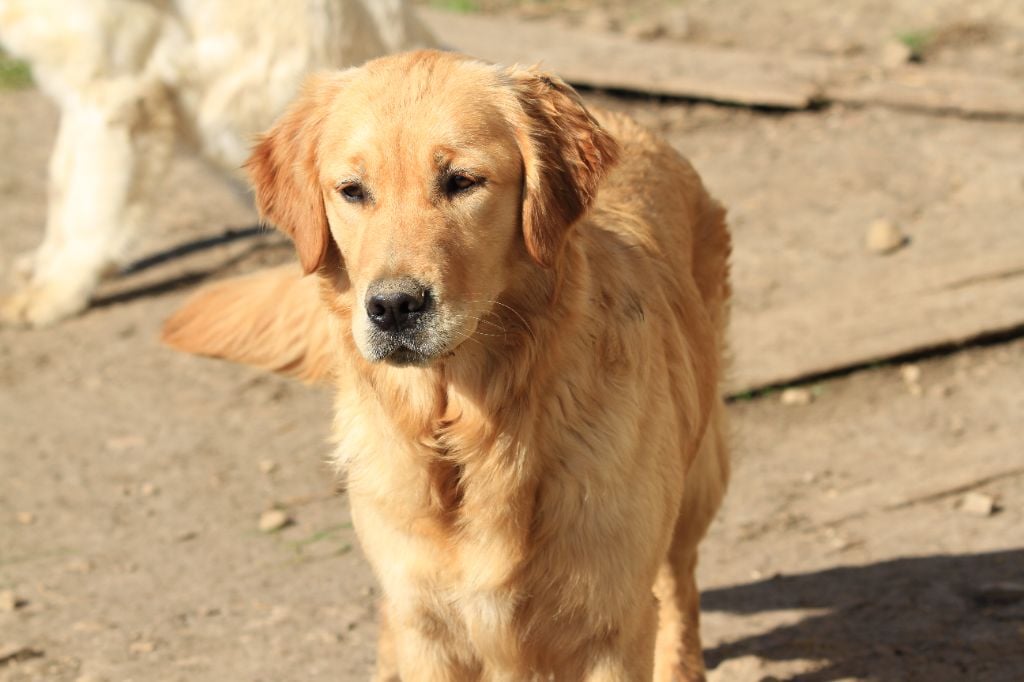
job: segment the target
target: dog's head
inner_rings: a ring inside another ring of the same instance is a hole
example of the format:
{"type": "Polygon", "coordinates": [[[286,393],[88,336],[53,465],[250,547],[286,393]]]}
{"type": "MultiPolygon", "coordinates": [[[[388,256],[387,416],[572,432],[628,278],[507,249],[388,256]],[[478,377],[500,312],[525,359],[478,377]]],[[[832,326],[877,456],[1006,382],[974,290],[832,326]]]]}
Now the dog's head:
{"type": "Polygon", "coordinates": [[[292,237],[304,270],[330,278],[351,307],[352,334],[361,353],[370,361],[423,365],[447,354],[476,333],[479,323],[526,268],[556,268],[572,227],[587,211],[603,176],[618,154],[616,143],[587,112],[573,90],[558,78],[530,69],[504,69],[451,54],[429,51],[384,58],[349,71],[311,76],[293,105],[261,140],[247,163],[262,215],[292,237]]]}

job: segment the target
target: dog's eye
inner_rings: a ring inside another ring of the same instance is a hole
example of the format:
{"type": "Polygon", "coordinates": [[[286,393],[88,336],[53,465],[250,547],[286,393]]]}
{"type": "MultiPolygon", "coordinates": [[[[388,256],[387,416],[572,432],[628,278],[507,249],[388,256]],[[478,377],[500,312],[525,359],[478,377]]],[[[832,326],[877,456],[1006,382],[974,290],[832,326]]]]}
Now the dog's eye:
{"type": "Polygon", "coordinates": [[[464,192],[480,184],[479,180],[466,174],[454,173],[447,178],[445,185],[445,190],[448,195],[451,196],[464,192]]]}
{"type": "Polygon", "coordinates": [[[339,188],[340,193],[345,200],[351,203],[362,203],[365,199],[365,193],[362,184],[352,182],[344,185],[339,188]]]}

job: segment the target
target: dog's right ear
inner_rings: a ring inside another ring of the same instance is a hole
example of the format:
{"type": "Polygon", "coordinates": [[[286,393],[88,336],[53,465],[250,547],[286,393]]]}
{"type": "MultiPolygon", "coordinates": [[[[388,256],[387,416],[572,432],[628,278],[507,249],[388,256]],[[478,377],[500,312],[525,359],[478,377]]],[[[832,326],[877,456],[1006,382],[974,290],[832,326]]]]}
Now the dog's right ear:
{"type": "Polygon", "coordinates": [[[594,200],[600,183],[618,159],[620,152],[618,143],[588,112],[578,94],[564,80],[539,70],[514,67],[506,71],[518,103],[518,111],[512,113],[512,119],[524,166],[522,229],[527,251],[540,266],[552,267],[559,258],[572,227],[588,211],[594,200]]]}
{"type": "Polygon", "coordinates": [[[300,94],[268,132],[262,136],[245,165],[254,188],[257,206],[262,217],[290,236],[294,243],[305,274],[317,271],[326,261],[330,240],[330,233],[321,189],[319,185],[317,151],[324,122],[339,93],[351,76],[351,71],[313,74],[305,80],[300,94]]]}

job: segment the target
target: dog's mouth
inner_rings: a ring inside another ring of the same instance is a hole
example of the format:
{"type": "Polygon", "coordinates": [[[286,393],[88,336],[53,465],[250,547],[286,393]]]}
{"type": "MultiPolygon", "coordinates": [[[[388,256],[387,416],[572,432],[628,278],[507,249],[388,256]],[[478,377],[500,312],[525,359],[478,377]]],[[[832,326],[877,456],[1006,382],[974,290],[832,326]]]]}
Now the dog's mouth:
{"type": "Polygon", "coordinates": [[[446,349],[444,344],[436,344],[427,342],[419,338],[420,334],[403,334],[394,335],[388,334],[374,334],[370,337],[368,347],[364,353],[368,361],[375,363],[385,363],[398,367],[424,367],[429,365],[437,359],[446,355],[446,349]]]}
{"type": "Polygon", "coordinates": [[[399,346],[382,359],[383,361],[394,366],[400,367],[409,366],[427,366],[434,358],[434,356],[428,355],[416,349],[405,346],[399,346]]]}

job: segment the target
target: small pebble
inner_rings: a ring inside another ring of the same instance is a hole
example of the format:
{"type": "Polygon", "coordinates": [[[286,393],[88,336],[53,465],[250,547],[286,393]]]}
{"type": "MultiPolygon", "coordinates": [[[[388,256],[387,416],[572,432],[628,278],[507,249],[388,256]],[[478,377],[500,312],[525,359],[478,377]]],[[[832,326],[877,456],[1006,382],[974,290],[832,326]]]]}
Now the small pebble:
{"type": "Polygon", "coordinates": [[[853,545],[848,539],[841,537],[837,537],[830,538],[829,542],[830,548],[836,551],[842,551],[847,549],[853,545]]]}
{"type": "Polygon", "coordinates": [[[12,590],[4,590],[0,592],[0,613],[8,613],[13,612],[22,606],[24,602],[18,599],[12,590]]]}
{"type": "Polygon", "coordinates": [[[796,406],[802,406],[810,404],[814,399],[813,393],[809,389],[796,387],[792,387],[783,390],[780,396],[780,402],[785,405],[796,406]]]}
{"type": "Polygon", "coordinates": [[[272,460],[265,459],[260,461],[259,466],[259,470],[264,474],[268,475],[274,473],[278,468],[277,463],[272,460]]]}
{"type": "Polygon", "coordinates": [[[140,491],[141,495],[146,496],[152,496],[158,492],[158,487],[154,484],[150,482],[146,482],[140,487],[140,491]]]}
{"type": "Polygon", "coordinates": [[[74,682],[105,682],[105,678],[96,675],[90,674],[83,674],[76,678],[74,682]]]}
{"type": "Polygon", "coordinates": [[[907,241],[900,229],[889,220],[881,219],[871,222],[866,234],[866,247],[870,252],[881,255],[893,253],[903,247],[907,241]]]}
{"type": "Polygon", "coordinates": [[[660,21],[656,19],[643,19],[628,26],[624,32],[627,36],[636,40],[645,41],[654,40],[663,37],[666,33],[666,26],[660,21]]]}
{"type": "Polygon", "coordinates": [[[919,366],[915,364],[905,364],[900,367],[900,375],[905,384],[910,384],[919,383],[921,378],[921,371],[919,366]]]}
{"type": "Polygon", "coordinates": [[[135,434],[131,434],[108,438],[105,444],[108,450],[115,452],[121,452],[142,447],[146,444],[146,440],[143,436],[135,434]]]}
{"type": "Polygon", "coordinates": [[[139,641],[131,643],[130,650],[133,653],[150,653],[154,651],[156,647],[155,643],[151,641],[139,641]]]}
{"type": "Polygon", "coordinates": [[[973,516],[984,517],[991,516],[995,511],[996,507],[994,498],[987,494],[975,492],[969,492],[961,499],[960,510],[973,516]]]}
{"type": "Polygon", "coordinates": [[[614,17],[606,10],[599,8],[595,8],[585,14],[580,23],[581,28],[591,31],[598,32],[613,32],[618,28],[618,24],[614,17]]]}
{"type": "Polygon", "coordinates": [[[913,57],[913,52],[909,46],[902,42],[898,41],[890,41],[882,48],[881,59],[882,65],[888,68],[893,68],[901,66],[910,62],[913,57]]]}
{"type": "Polygon", "coordinates": [[[271,509],[263,512],[260,517],[258,526],[260,531],[267,533],[271,533],[280,530],[292,522],[290,518],[284,511],[276,509],[271,509]]]}
{"type": "Polygon", "coordinates": [[[918,397],[923,396],[923,389],[920,383],[921,373],[920,366],[913,364],[907,364],[900,367],[900,371],[901,377],[908,390],[913,396],[918,397]]]}
{"type": "Polygon", "coordinates": [[[35,516],[32,512],[23,511],[16,514],[16,519],[19,524],[26,525],[31,525],[35,520],[35,516]]]}

